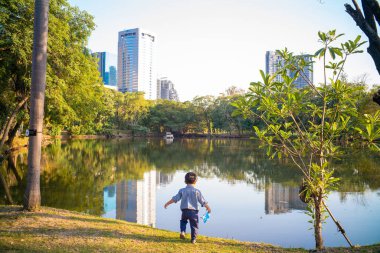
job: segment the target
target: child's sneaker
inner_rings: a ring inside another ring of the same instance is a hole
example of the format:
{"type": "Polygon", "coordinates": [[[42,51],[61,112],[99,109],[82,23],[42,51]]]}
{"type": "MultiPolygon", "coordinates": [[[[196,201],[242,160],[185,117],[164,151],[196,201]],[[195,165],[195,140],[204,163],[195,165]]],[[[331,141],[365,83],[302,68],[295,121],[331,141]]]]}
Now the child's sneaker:
{"type": "Polygon", "coordinates": [[[196,244],[196,239],[192,239],[191,242],[192,244],[196,244]]]}
{"type": "Polygon", "coordinates": [[[185,239],[185,234],[186,233],[182,232],[180,234],[180,239],[185,239]]]}

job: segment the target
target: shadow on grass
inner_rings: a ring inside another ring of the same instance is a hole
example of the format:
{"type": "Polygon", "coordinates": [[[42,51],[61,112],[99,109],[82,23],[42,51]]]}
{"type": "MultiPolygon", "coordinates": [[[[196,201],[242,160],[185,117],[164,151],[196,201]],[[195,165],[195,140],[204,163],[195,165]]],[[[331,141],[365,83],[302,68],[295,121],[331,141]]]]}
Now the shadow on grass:
{"type": "MultiPolygon", "coordinates": [[[[0,237],[4,238],[7,237],[11,238],[34,237],[68,238],[73,239],[77,238],[79,240],[86,238],[87,239],[98,239],[102,238],[106,240],[108,239],[129,240],[133,241],[133,243],[139,242],[181,244],[190,244],[190,239],[182,240],[178,237],[147,234],[125,233],[109,229],[81,228],[74,229],[52,228],[22,228],[15,231],[8,231],[0,228],[0,237]]],[[[223,247],[235,247],[240,249],[243,248],[254,250],[255,246],[250,244],[246,244],[237,242],[224,242],[222,243],[204,238],[199,238],[196,243],[200,245],[207,243],[211,243],[223,247]]]]}
{"type": "MultiPolygon", "coordinates": [[[[24,211],[21,207],[15,206],[0,206],[0,219],[16,219],[20,217],[35,217],[50,218],[66,220],[70,220],[86,222],[96,222],[100,223],[117,224],[121,224],[124,222],[122,221],[112,220],[108,220],[99,218],[99,219],[88,217],[90,218],[82,217],[78,217],[74,216],[71,214],[68,215],[54,214],[43,212],[30,212],[24,211]]],[[[78,213],[78,215],[84,215],[79,213],[78,213]]]]}

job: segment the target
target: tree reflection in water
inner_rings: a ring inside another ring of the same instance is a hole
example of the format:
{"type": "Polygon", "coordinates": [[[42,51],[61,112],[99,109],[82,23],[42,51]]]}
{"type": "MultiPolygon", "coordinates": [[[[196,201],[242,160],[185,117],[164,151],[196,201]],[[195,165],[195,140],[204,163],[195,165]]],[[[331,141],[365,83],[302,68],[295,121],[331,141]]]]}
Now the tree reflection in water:
{"type": "MultiPolygon", "coordinates": [[[[284,159],[269,160],[263,151],[259,149],[257,143],[247,140],[237,140],[223,139],[219,140],[201,139],[177,139],[169,145],[163,140],[75,140],[63,143],[59,139],[43,150],[42,162],[41,185],[42,205],[90,213],[100,215],[105,212],[105,193],[110,194],[119,188],[132,189],[131,185],[136,184],[136,189],[150,171],[155,171],[155,187],[159,187],[168,183],[176,171],[180,170],[187,171],[192,170],[204,178],[217,178],[232,184],[243,181],[260,191],[265,191],[268,198],[273,200],[266,205],[267,213],[279,213],[293,209],[304,209],[304,205],[299,203],[296,195],[301,176],[291,163],[284,159]]],[[[345,200],[347,192],[355,192],[359,195],[366,190],[375,190],[380,188],[380,156],[376,154],[354,150],[348,150],[349,155],[334,163],[336,175],[342,178],[339,189],[341,201],[345,200]]],[[[13,154],[2,162],[0,169],[0,205],[12,202],[21,204],[25,185],[27,155],[21,152],[13,154]]],[[[358,197],[359,203],[365,203],[365,199],[358,197]]],[[[145,222],[154,226],[154,222],[145,222]]]]}

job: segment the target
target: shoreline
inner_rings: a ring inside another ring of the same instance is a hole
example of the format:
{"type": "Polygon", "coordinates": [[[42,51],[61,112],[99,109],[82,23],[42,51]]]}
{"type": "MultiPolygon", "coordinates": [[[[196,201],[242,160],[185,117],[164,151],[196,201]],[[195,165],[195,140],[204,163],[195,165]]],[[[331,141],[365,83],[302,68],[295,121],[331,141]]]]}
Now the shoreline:
{"type": "MultiPolygon", "coordinates": [[[[58,139],[67,141],[68,140],[97,140],[118,139],[122,139],[145,138],[162,138],[162,135],[138,135],[122,134],[116,135],[118,136],[112,135],[61,135],[57,136],[43,135],[42,142],[42,146],[48,146],[54,140],[58,139]]],[[[218,134],[211,135],[205,134],[184,134],[180,135],[176,135],[174,139],[238,139],[247,140],[252,137],[248,135],[240,135],[218,134]]],[[[12,147],[5,151],[5,155],[28,147],[28,137],[17,137],[15,143],[12,147]]]]}

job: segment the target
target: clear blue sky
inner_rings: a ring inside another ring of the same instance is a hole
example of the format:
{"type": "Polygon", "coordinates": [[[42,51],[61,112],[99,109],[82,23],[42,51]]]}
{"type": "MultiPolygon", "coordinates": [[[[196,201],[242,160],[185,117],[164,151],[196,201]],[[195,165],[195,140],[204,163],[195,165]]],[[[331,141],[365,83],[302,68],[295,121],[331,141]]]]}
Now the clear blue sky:
{"type": "MultiPolygon", "coordinates": [[[[155,33],[157,37],[157,69],[160,76],[165,76],[173,81],[182,101],[189,100],[198,95],[217,95],[233,85],[245,89],[249,88],[249,82],[259,80],[259,69],[265,69],[265,51],[287,48],[296,53],[313,53],[319,48],[317,32],[333,29],[346,34],[345,39],[353,39],[359,34],[364,35],[345,11],[344,4],[351,0],[324,0],[322,4],[317,0],[133,0],[68,0],[72,4],[94,15],[97,26],[90,39],[88,47],[93,51],[106,51],[117,54],[117,35],[120,30],[140,27],[155,33]]],[[[365,53],[353,56],[345,67],[350,79],[354,79],[363,74],[368,73],[368,82],[380,84],[380,78],[370,57],[364,46],[365,53]]],[[[320,63],[315,63],[314,79],[318,82],[322,80],[320,63]]]]}

